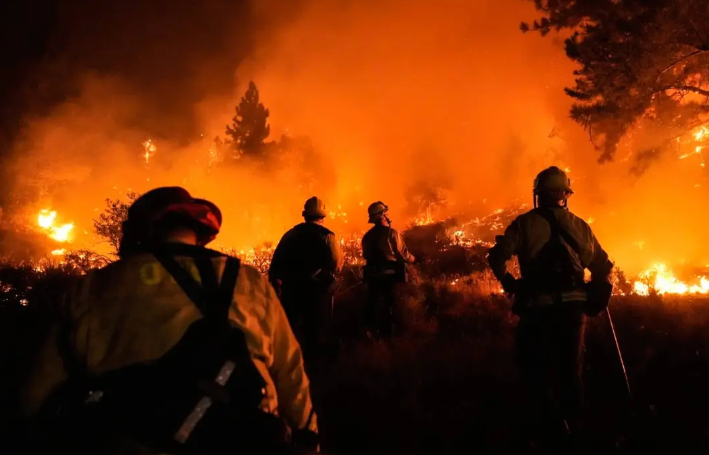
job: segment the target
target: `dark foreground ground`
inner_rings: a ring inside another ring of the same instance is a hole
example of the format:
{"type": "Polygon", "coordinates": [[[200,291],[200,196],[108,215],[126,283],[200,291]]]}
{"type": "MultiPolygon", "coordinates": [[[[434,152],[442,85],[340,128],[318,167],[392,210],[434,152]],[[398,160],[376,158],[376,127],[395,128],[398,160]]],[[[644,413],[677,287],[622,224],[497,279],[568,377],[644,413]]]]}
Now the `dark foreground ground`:
{"type": "MultiPolygon", "coordinates": [[[[363,297],[361,286],[338,299],[336,315],[340,349],[322,384],[321,426],[324,452],[340,454],[373,454],[511,453],[519,425],[519,388],[511,361],[513,332],[516,320],[508,311],[509,304],[503,297],[487,298],[480,282],[450,284],[450,279],[410,286],[402,305],[403,326],[398,337],[385,342],[369,342],[360,337],[360,303],[363,297]]],[[[606,316],[596,318],[589,324],[586,353],[586,386],[590,432],[600,453],[607,453],[624,440],[625,453],[709,453],[709,298],[620,297],[610,306],[636,400],[630,403],[606,316]]],[[[0,306],[0,342],[2,390],[1,429],[11,431],[14,418],[14,388],[42,333],[47,312],[41,305],[4,304],[0,306]]]]}

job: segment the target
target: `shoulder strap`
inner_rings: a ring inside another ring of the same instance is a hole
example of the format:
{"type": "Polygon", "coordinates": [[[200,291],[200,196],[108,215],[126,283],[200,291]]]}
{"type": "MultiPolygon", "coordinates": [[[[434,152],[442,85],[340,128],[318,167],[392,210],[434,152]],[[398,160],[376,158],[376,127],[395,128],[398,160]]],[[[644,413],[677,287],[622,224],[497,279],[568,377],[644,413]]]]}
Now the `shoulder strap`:
{"type": "Polygon", "coordinates": [[[571,248],[576,254],[580,256],[580,248],[577,242],[567,231],[563,229],[557,218],[548,210],[542,208],[538,208],[534,211],[544,218],[550,225],[553,237],[562,238],[571,248]]]}
{"type": "Polygon", "coordinates": [[[210,255],[189,255],[194,259],[202,281],[202,286],[184,269],[170,253],[169,248],[161,248],[153,254],[205,317],[219,321],[226,321],[238,275],[240,263],[238,259],[228,256],[221,282],[219,284],[211,259],[210,255]]]}

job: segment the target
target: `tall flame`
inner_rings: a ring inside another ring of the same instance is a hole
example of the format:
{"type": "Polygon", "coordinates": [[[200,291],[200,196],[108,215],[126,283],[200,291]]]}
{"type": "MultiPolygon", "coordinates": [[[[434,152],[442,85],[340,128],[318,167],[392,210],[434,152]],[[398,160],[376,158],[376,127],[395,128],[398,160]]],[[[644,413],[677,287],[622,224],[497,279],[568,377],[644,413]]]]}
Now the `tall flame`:
{"type": "Polygon", "coordinates": [[[57,215],[56,211],[52,211],[48,209],[42,209],[39,214],[37,220],[38,225],[47,232],[50,238],[60,242],[68,242],[69,240],[70,234],[74,227],[74,223],[68,223],[60,225],[56,225],[55,223],[57,215]]]}
{"type": "Polygon", "coordinates": [[[699,283],[690,285],[682,281],[675,277],[673,272],[664,263],[656,263],[650,268],[639,274],[639,280],[635,281],[633,285],[635,293],[642,295],[649,295],[652,289],[658,294],[676,294],[680,295],[691,294],[709,294],[709,281],[703,276],[699,277],[699,283]]]}

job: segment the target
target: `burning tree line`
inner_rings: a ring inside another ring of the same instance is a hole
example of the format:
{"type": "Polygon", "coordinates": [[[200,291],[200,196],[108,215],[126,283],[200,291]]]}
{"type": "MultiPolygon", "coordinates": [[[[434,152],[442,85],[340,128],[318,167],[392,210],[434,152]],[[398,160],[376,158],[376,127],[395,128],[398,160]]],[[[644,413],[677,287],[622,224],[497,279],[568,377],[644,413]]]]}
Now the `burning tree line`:
{"type": "MultiPolygon", "coordinates": [[[[403,234],[409,248],[416,256],[422,259],[416,267],[416,282],[435,281],[453,289],[466,284],[478,287],[478,292],[499,294],[503,291],[491,275],[487,265],[487,252],[494,242],[494,237],[520,214],[529,209],[528,204],[517,203],[462,223],[453,218],[437,220],[432,218],[430,212],[414,218],[403,234]]],[[[106,200],[106,208],[94,221],[94,231],[114,248],[112,258],[87,250],[54,250],[51,258],[33,262],[3,264],[0,268],[0,303],[18,303],[24,306],[55,281],[69,275],[82,275],[94,268],[104,267],[115,259],[121,236],[121,223],[125,220],[130,203],[138,197],[138,193],[128,193],[126,200],[106,200]]],[[[676,278],[671,270],[663,264],[656,264],[630,281],[619,269],[613,273],[616,295],[685,294],[709,294],[709,281],[703,276],[698,276],[695,284],[688,284],[676,278]]],[[[348,287],[361,276],[362,257],[361,250],[361,235],[340,237],[346,265],[341,280],[348,287]]],[[[247,250],[224,247],[219,249],[228,254],[237,256],[263,273],[268,271],[274,249],[271,244],[247,250]]],[[[68,237],[61,234],[71,230],[71,224],[54,226],[55,212],[43,210],[38,217],[37,223],[51,237],[59,241],[67,241],[68,237]]]]}
{"type": "MultiPolygon", "coordinates": [[[[575,102],[570,116],[588,131],[590,139],[599,152],[601,162],[613,160],[621,146],[627,145],[634,156],[634,172],[641,173],[665,151],[674,150],[680,159],[697,157],[702,168],[704,142],[709,136],[709,35],[709,10],[705,1],[693,0],[652,0],[628,1],[604,0],[531,0],[542,16],[539,20],[521,25],[522,31],[536,31],[544,35],[556,30],[568,30],[572,33],[565,41],[567,57],[579,64],[575,85],[565,90],[575,102]],[[685,146],[692,141],[689,153],[685,146]]],[[[411,249],[428,259],[419,267],[431,275],[464,275],[485,270],[485,251],[494,237],[522,208],[512,207],[461,224],[451,219],[438,220],[435,210],[446,206],[447,179],[443,176],[413,183],[406,193],[414,226],[404,233],[411,249]]],[[[280,163],[281,167],[301,169],[296,178],[302,188],[314,191],[316,185],[332,185],[332,181],[316,179],[315,175],[331,175],[309,137],[284,135],[278,141],[270,140],[269,110],[261,103],[257,86],[251,82],[222,138],[213,138],[209,148],[206,167],[241,165],[246,162],[259,167],[268,161],[280,163]]],[[[691,284],[679,280],[665,264],[655,264],[630,281],[618,274],[618,292],[626,294],[672,293],[676,294],[709,293],[709,280],[699,273],[691,284]]],[[[134,194],[128,194],[128,201],[108,200],[108,208],[95,222],[95,232],[115,248],[120,237],[120,220],[134,194]]],[[[54,250],[54,263],[81,272],[112,260],[87,251],[71,252],[64,248],[54,250]]],[[[55,210],[42,210],[37,223],[46,235],[61,242],[70,238],[73,223],[57,223],[55,210]]],[[[267,270],[273,249],[271,245],[245,250],[229,250],[263,271],[267,270]]],[[[349,267],[356,268],[361,264],[358,234],[342,239],[349,267]]],[[[142,158],[147,165],[158,157],[156,143],[149,138],[143,144],[142,158]]],[[[39,272],[48,268],[41,262],[26,266],[39,272]]]]}

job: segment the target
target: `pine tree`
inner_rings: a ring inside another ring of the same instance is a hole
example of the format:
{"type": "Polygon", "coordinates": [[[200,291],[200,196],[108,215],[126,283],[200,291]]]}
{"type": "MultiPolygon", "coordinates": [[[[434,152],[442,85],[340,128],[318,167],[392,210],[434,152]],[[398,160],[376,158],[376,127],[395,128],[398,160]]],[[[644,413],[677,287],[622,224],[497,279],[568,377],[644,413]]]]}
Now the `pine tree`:
{"type": "MultiPolygon", "coordinates": [[[[647,162],[669,146],[676,139],[688,134],[707,121],[709,113],[709,3],[705,0],[531,0],[544,17],[530,24],[522,24],[522,31],[534,30],[544,35],[553,30],[570,29],[574,33],[565,41],[566,55],[579,64],[574,87],[566,89],[566,93],[575,100],[570,116],[588,131],[591,140],[600,152],[599,162],[612,160],[622,139],[638,125],[653,138],[636,138],[647,142],[647,148],[636,156],[637,160],[647,162]]],[[[646,164],[636,163],[641,171],[646,164]]]]}
{"type": "Polygon", "coordinates": [[[270,134],[270,125],[268,124],[269,110],[260,102],[258,89],[254,82],[250,82],[249,87],[236,108],[236,113],[232,120],[232,124],[226,126],[226,134],[231,150],[231,159],[236,160],[243,156],[259,160],[263,160],[269,148],[270,144],[266,142],[270,134]]]}

